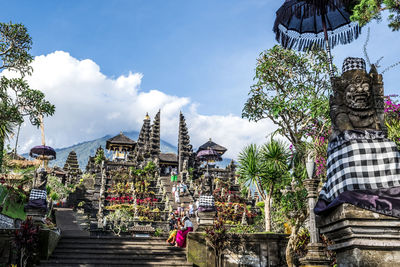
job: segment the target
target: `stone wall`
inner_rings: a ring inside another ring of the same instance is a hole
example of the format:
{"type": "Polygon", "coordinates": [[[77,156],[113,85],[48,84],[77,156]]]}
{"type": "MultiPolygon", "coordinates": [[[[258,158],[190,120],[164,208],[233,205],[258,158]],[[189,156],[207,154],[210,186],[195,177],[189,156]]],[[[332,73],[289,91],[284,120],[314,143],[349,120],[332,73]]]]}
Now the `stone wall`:
{"type": "Polygon", "coordinates": [[[15,229],[0,229],[0,266],[6,266],[12,262],[16,261],[16,255],[14,252],[14,248],[12,247],[14,236],[15,229]]]}
{"type": "MultiPolygon", "coordinates": [[[[285,256],[285,252],[288,240],[287,235],[281,234],[244,234],[235,236],[230,239],[229,249],[224,251],[223,259],[225,267],[252,266],[286,266],[285,256]]],[[[215,265],[215,258],[213,249],[206,244],[205,233],[201,232],[193,232],[188,234],[187,243],[187,257],[188,261],[200,267],[213,266],[215,265]]]]}

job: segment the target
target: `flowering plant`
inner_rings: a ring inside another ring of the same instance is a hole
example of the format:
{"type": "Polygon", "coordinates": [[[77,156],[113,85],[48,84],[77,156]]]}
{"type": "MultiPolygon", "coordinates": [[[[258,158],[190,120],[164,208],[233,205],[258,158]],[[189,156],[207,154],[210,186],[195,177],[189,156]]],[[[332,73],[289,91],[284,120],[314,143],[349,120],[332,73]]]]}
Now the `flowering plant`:
{"type": "Polygon", "coordinates": [[[385,102],[385,110],[384,108],[385,116],[385,124],[388,130],[388,137],[395,142],[398,147],[400,148],[400,105],[397,101],[393,100],[399,96],[396,95],[391,95],[386,97],[385,102]]]}

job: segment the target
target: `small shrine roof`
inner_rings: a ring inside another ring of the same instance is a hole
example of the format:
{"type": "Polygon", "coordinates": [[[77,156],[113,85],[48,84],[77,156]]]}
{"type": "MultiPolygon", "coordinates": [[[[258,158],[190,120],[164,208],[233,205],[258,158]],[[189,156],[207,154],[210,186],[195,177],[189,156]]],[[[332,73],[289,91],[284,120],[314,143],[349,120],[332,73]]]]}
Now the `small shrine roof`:
{"type": "Polygon", "coordinates": [[[198,148],[197,153],[202,150],[204,150],[209,149],[209,148],[214,150],[221,155],[225,153],[227,150],[228,149],[224,147],[218,144],[217,144],[211,140],[211,137],[208,141],[202,145],[198,148]]]}
{"type": "Polygon", "coordinates": [[[178,158],[176,154],[174,153],[160,153],[159,156],[160,162],[167,162],[176,163],[178,162],[178,158]]]}
{"type": "Polygon", "coordinates": [[[106,141],[106,149],[110,150],[112,146],[127,146],[133,148],[136,144],[137,143],[133,140],[124,135],[121,131],[118,135],[111,138],[106,141]]]}

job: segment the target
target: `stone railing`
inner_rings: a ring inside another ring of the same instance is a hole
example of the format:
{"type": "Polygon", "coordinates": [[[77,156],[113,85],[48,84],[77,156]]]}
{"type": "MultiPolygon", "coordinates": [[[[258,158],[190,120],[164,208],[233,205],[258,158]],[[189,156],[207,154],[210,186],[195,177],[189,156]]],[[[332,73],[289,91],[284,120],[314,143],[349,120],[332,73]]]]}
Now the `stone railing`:
{"type": "MultiPolygon", "coordinates": [[[[229,249],[224,250],[222,254],[223,262],[223,266],[227,267],[240,266],[286,266],[285,256],[285,252],[288,240],[288,235],[282,234],[246,234],[236,235],[229,238],[229,249]]],[[[213,249],[207,244],[204,232],[192,232],[188,234],[187,241],[187,257],[188,261],[200,267],[215,266],[215,255],[213,249]]]]}

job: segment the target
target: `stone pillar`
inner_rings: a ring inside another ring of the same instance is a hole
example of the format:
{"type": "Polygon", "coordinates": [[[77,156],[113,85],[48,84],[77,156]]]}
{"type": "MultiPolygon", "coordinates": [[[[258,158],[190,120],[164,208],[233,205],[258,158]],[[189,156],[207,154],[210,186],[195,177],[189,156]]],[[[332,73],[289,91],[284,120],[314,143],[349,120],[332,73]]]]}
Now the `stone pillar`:
{"type": "Polygon", "coordinates": [[[205,231],[205,228],[208,227],[213,226],[215,217],[216,217],[216,211],[205,211],[203,212],[199,212],[197,213],[198,223],[198,227],[197,231],[205,231]]]}
{"type": "Polygon", "coordinates": [[[338,266],[344,267],[363,266],[373,267],[390,266],[400,266],[400,219],[380,214],[367,210],[365,210],[350,204],[344,203],[339,206],[327,215],[317,217],[317,224],[321,232],[335,243],[327,248],[335,251],[338,266]]]}
{"type": "Polygon", "coordinates": [[[310,214],[309,218],[309,222],[310,242],[307,247],[308,251],[305,257],[300,260],[302,266],[329,266],[329,261],[326,256],[324,250],[325,246],[320,242],[319,237],[319,232],[316,226],[315,214],[313,210],[315,206],[317,196],[317,190],[319,183],[319,179],[308,179],[304,181],[304,185],[308,193],[308,200],[309,214],[310,214]]]}

